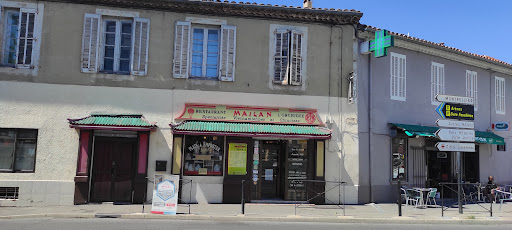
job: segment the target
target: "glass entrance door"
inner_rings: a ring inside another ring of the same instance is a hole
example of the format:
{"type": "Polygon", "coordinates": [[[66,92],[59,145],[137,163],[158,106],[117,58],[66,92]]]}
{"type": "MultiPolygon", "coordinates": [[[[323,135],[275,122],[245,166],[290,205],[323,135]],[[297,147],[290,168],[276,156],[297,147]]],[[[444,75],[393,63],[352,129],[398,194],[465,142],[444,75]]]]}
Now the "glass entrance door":
{"type": "Polygon", "coordinates": [[[261,185],[261,199],[275,199],[280,198],[279,193],[280,185],[279,187],[281,177],[280,176],[281,171],[279,167],[282,159],[280,159],[280,146],[277,142],[277,144],[264,144],[261,149],[260,156],[261,171],[260,175],[261,185]]]}

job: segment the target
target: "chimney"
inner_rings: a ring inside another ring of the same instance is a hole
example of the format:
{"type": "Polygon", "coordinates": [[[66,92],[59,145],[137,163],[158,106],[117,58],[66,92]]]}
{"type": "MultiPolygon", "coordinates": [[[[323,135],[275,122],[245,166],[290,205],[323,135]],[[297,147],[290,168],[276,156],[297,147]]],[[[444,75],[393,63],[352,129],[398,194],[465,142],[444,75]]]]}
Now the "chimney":
{"type": "Polygon", "coordinates": [[[310,0],[304,0],[303,4],[303,8],[306,9],[311,9],[312,7],[312,1],[310,0]]]}

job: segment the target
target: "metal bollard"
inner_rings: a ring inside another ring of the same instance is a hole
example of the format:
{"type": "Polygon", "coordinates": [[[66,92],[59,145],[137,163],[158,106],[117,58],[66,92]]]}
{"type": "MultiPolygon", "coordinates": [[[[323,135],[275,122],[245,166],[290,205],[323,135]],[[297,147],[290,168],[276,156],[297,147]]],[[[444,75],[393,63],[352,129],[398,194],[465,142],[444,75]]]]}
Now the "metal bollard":
{"type": "Polygon", "coordinates": [[[242,214],[245,214],[245,203],[244,188],[244,184],[245,180],[242,180],[242,187],[241,192],[242,190],[241,199],[241,208],[242,214]]]}
{"type": "Polygon", "coordinates": [[[401,193],[401,181],[399,178],[397,182],[398,190],[398,208],[399,216],[402,216],[402,208],[401,193]]]}

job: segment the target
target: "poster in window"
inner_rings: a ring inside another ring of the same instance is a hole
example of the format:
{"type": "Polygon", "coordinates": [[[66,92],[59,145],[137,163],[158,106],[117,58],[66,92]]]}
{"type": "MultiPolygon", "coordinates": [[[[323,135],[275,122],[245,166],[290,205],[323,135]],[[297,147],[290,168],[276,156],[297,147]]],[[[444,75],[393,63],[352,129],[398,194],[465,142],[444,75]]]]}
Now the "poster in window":
{"type": "Polygon", "coordinates": [[[229,143],[228,154],[228,175],[246,175],[247,155],[247,144],[245,143],[229,143]]]}

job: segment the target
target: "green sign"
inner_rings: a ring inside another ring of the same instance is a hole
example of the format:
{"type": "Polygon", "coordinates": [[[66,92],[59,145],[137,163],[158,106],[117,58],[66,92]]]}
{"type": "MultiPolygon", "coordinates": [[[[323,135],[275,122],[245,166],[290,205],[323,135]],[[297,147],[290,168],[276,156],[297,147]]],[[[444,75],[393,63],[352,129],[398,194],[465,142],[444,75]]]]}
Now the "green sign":
{"type": "Polygon", "coordinates": [[[454,104],[450,103],[446,103],[442,102],[436,109],[436,112],[443,118],[455,119],[464,120],[474,120],[474,106],[472,105],[454,104]]]}
{"type": "Polygon", "coordinates": [[[502,145],[504,144],[504,140],[502,139],[493,138],[489,137],[477,137],[479,136],[475,137],[475,141],[481,143],[491,144],[502,145]]]}
{"type": "Polygon", "coordinates": [[[375,57],[382,57],[387,56],[387,48],[394,46],[394,36],[392,35],[388,35],[388,31],[386,30],[380,30],[375,33],[375,40],[370,41],[370,51],[374,51],[375,55],[375,57]]]}

